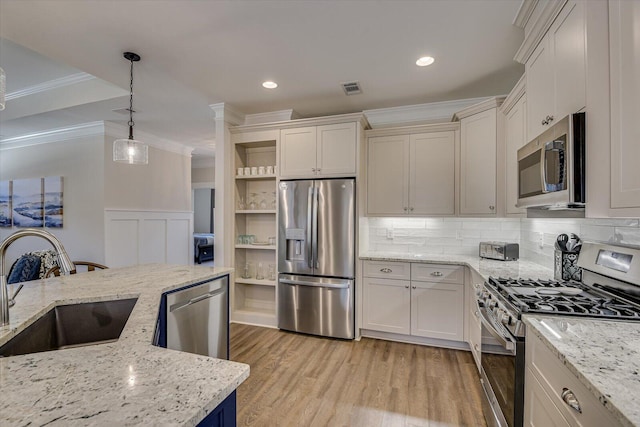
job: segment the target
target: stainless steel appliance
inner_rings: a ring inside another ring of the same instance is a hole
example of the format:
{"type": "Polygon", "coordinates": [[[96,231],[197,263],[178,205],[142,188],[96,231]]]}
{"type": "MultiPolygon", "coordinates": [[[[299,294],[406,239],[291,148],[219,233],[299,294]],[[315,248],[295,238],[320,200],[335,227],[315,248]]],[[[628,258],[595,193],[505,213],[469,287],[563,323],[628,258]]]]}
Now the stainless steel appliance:
{"type": "Polygon", "coordinates": [[[279,235],[277,252],[279,277],[278,284],[278,327],[287,330],[325,336],[350,339],[354,338],[354,289],[355,267],[355,214],[356,204],[354,179],[320,179],[313,180],[281,181],[279,185],[279,235]]]}
{"type": "Polygon", "coordinates": [[[166,348],[225,359],[229,359],[229,348],[228,327],[229,323],[228,310],[228,277],[224,277],[166,294],[166,348]]]}
{"type": "Polygon", "coordinates": [[[519,244],[515,243],[499,242],[480,242],[479,247],[479,256],[483,258],[507,261],[510,260],[517,260],[519,257],[519,244]]]}
{"type": "Polygon", "coordinates": [[[517,156],[518,164],[518,207],[575,208],[585,208],[585,113],[577,113],[565,117],[541,135],[518,150],[517,156]]]}
{"type": "Polygon", "coordinates": [[[640,249],[584,242],[578,263],[583,272],[582,281],[564,281],[490,277],[478,294],[477,303],[483,327],[483,333],[481,346],[482,384],[487,396],[485,416],[489,425],[516,427],[523,425],[526,329],[521,319],[523,314],[536,314],[572,316],[630,321],[640,321],[640,249]]]}

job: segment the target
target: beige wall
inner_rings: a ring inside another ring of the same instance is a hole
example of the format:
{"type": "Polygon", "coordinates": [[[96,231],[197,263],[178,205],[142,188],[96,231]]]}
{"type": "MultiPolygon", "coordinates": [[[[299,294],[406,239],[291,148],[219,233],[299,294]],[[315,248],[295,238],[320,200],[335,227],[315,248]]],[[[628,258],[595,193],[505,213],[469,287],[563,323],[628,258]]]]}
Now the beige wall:
{"type": "Polygon", "coordinates": [[[116,137],[107,136],[104,146],[104,155],[109,160],[104,162],[105,190],[105,208],[111,209],[147,210],[158,211],[191,211],[191,157],[165,151],[149,147],[149,165],[132,165],[117,163],[110,160],[112,155],[112,142],[116,137]]]}
{"type": "Polygon", "coordinates": [[[215,179],[215,167],[206,167],[204,168],[191,168],[191,183],[214,183],[215,179]]]}
{"type": "MultiPolygon", "coordinates": [[[[92,136],[20,148],[0,150],[0,180],[6,180],[52,176],[64,176],[63,202],[64,204],[63,229],[47,229],[59,238],[73,260],[85,260],[104,263],[104,191],[104,137],[100,135],[92,136]]],[[[6,268],[10,267],[13,260],[22,253],[33,250],[46,249],[52,247],[40,238],[24,238],[14,243],[8,250],[6,268]]],[[[19,229],[1,228],[0,239],[4,239],[7,235],[19,229]]]]}

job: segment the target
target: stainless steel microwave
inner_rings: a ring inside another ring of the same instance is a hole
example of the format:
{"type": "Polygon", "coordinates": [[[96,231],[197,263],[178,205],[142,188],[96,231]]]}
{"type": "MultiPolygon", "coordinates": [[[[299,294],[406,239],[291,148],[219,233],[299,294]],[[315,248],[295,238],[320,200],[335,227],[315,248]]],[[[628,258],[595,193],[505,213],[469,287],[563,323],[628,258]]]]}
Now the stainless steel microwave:
{"type": "Polygon", "coordinates": [[[521,148],[517,151],[518,171],[518,207],[567,208],[585,208],[585,113],[575,113],[562,119],[538,137],[521,148]]]}

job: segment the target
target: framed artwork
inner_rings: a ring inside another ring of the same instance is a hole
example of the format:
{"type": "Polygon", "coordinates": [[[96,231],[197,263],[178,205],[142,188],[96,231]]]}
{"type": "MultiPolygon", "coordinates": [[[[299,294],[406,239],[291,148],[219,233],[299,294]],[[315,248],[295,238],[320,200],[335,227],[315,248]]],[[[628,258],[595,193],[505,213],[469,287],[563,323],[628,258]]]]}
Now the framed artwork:
{"type": "Polygon", "coordinates": [[[44,204],[44,223],[45,227],[56,228],[62,228],[63,224],[63,177],[60,176],[44,177],[44,196],[43,200],[44,204]]]}
{"type": "Polygon", "coordinates": [[[43,205],[42,178],[31,178],[29,179],[17,179],[12,181],[12,211],[13,225],[17,227],[43,227],[43,205]]]}
{"type": "Polygon", "coordinates": [[[0,181],[0,227],[12,227],[11,191],[11,181],[0,181]]]}

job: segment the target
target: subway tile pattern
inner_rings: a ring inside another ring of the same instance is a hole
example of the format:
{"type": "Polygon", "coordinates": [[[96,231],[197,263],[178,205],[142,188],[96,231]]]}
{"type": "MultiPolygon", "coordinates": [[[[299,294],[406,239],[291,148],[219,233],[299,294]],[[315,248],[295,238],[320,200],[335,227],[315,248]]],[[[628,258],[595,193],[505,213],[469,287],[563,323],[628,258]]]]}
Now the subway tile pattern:
{"type": "Polygon", "coordinates": [[[378,252],[417,255],[464,255],[477,256],[479,242],[484,241],[505,241],[520,244],[520,258],[548,268],[553,268],[554,245],[557,235],[563,233],[576,233],[582,240],[597,242],[640,247],[640,219],[634,218],[617,219],[613,218],[582,219],[470,218],[375,218],[362,218],[360,248],[361,252],[378,252]]]}

